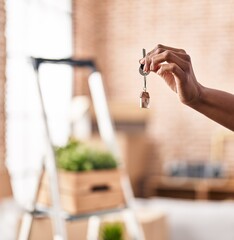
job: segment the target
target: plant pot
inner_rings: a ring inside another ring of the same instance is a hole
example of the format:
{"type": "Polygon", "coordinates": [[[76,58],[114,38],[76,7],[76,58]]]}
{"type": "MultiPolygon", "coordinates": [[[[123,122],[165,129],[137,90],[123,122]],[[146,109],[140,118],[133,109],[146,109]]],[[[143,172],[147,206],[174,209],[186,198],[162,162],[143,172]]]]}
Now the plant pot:
{"type": "MultiPolygon", "coordinates": [[[[61,198],[61,203],[64,210],[71,214],[79,214],[120,207],[124,205],[124,199],[120,181],[120,170],[115,169],[113,170],[103,170],[84,172],[78,172],[58,171],[59,185],[60,194],[61,198]]],[[[38,202],[47,206],[51,203],[47,178],[45,173],[42,179],[41,185],[38,198],[38,202]]]]}

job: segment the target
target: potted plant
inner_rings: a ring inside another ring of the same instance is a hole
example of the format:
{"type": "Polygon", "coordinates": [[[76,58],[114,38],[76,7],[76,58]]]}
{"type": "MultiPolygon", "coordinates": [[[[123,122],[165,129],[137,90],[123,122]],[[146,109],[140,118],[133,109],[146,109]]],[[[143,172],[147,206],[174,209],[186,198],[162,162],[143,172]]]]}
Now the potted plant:
{"type": "Polygon", "coordinates": [[[117,168],[117,163],[115,159],[111,153],[102,151],[88,147],[86,144],[79,142],[75,140],[70,140],[67,145],[63,147],[55,148],[57,163],[58,168],[63,170],[77,172],[94,170],[113,169],[117,168]]]}
{"type": "MultiPolygon", "coordinates": [[[[89,147],[85,144],[76,140],[70,140],[67,145],[63,147],[55,148],[58,171],[59,183],[62,205],[64,210],[72,214],[77,214],[118,207],[124,203],[122,189],[120,185],[120,173],[117,167],[117,162],[111,153],[98,150],[89,147]]],[[[50,195],[48,189],[47,177],[44,175],[39,193],[39,202],[48,205],[50,202],[50,195]]]]}
{"type": "Polygon", "coordinates": [[[99,240],[124,240],[124,227],[123,223],[119,222],[106,222],[101,226],[99,240]]]}

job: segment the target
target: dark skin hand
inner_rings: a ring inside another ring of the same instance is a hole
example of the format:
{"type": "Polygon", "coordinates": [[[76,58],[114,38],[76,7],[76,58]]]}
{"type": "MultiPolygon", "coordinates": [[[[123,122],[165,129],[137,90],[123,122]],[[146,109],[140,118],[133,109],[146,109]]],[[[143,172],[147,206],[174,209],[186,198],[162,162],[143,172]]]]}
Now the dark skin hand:
{"type": "Polygon", "coordinates": [[[183,49],[179,49],[166,46],[159,44],[142,59],[140,61],[141,64],[144,64],[144,71],[147,72],[151,71],[154,72],[164,79],[164,80],[173,91],[176,92],[181,102],[205,115],[211,119],[228,128],[234,132],[234,95],[229,93],[214,89],[207,88],[201,85],[197,80],[194,73],[190,57],[183,49]]]}

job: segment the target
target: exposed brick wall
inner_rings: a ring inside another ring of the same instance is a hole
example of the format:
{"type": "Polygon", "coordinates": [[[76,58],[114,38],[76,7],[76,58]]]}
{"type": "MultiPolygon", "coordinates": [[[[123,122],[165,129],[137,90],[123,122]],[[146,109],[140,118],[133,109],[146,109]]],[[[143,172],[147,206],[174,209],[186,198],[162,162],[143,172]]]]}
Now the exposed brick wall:
{"type": "Polygon", "coordinates": [[[0,0],[0,169],[3,165],[3,163],[5,159],[5,100],[5,83],[6,79],[5,75],[6,57],[6,50],[5,31],[5,9],[4,0],[0,0]]]}
{"type": "MultiPolygon", "coordinates": [[[[203,0],[191,1],[171,1],[157,0],[135,1],[107,0],[97,1],[73,0],[74,40],[74,53],[76,57],[92,57],[96,60],[103,76],[109,99],[116,100],[120,102],[134,102],[138,104],[138,99],[142,86],[142,78],[138,72],[138,60],[141,56],[143,47],[150,51],[158,43],[185,49],[190,54],[198,81],[207,86],[233,92],[234,86],[234,17],[233,13],[234,1],[203,0]]],[[[155,156],[152,160],[156,169],[160,160],[165,161],[176,159],[186,159],[190,160],[199,159],[209,159],[211,138],[215,131],[224,129],[195,111],[181,104],[174,93],[170,91],[160,78],[153,74],[148,77],[148,87],[151,97],[151,109],[149,110],[152,114],[147,129],[155,144],[155,156]]],[[[77,93],[85,93],[87,90],[80,78],[76,78],[77,93]]],[[[229,159],[234,159],[233,149],[229,159]]]]}

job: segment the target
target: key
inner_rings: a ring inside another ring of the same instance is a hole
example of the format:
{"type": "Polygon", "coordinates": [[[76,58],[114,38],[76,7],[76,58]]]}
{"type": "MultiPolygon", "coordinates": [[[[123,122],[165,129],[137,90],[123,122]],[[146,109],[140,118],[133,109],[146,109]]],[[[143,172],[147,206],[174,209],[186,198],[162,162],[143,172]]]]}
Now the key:
{"type": "MultiPolygon", "coordinates": [[[[146,82],[146,77],[149,73],[148,71],[148,73],[143,71],[144,66],[142,63],[139,69],[140,74],[144,77],[144,85],[143,90],[140,95],[140,108],[149,108],[150,98],[148,91],[147,93],[146,82]]],[[[147,50],[143,49],[143,57],[147,56],[146,55],[146,51],[147,50]]]]}
{"type": "MultiPolygon", "coordinates": [[[[145,72],[143,71],[144,65],[145,64],[141,64],[139,68],[139,72],[142,76],[146,76],[150,73],[149,72],[145,72]]],[[[146,55],[146,51],[147,50],[143,49],[143,57],[147,56],[146,55]]]]}

